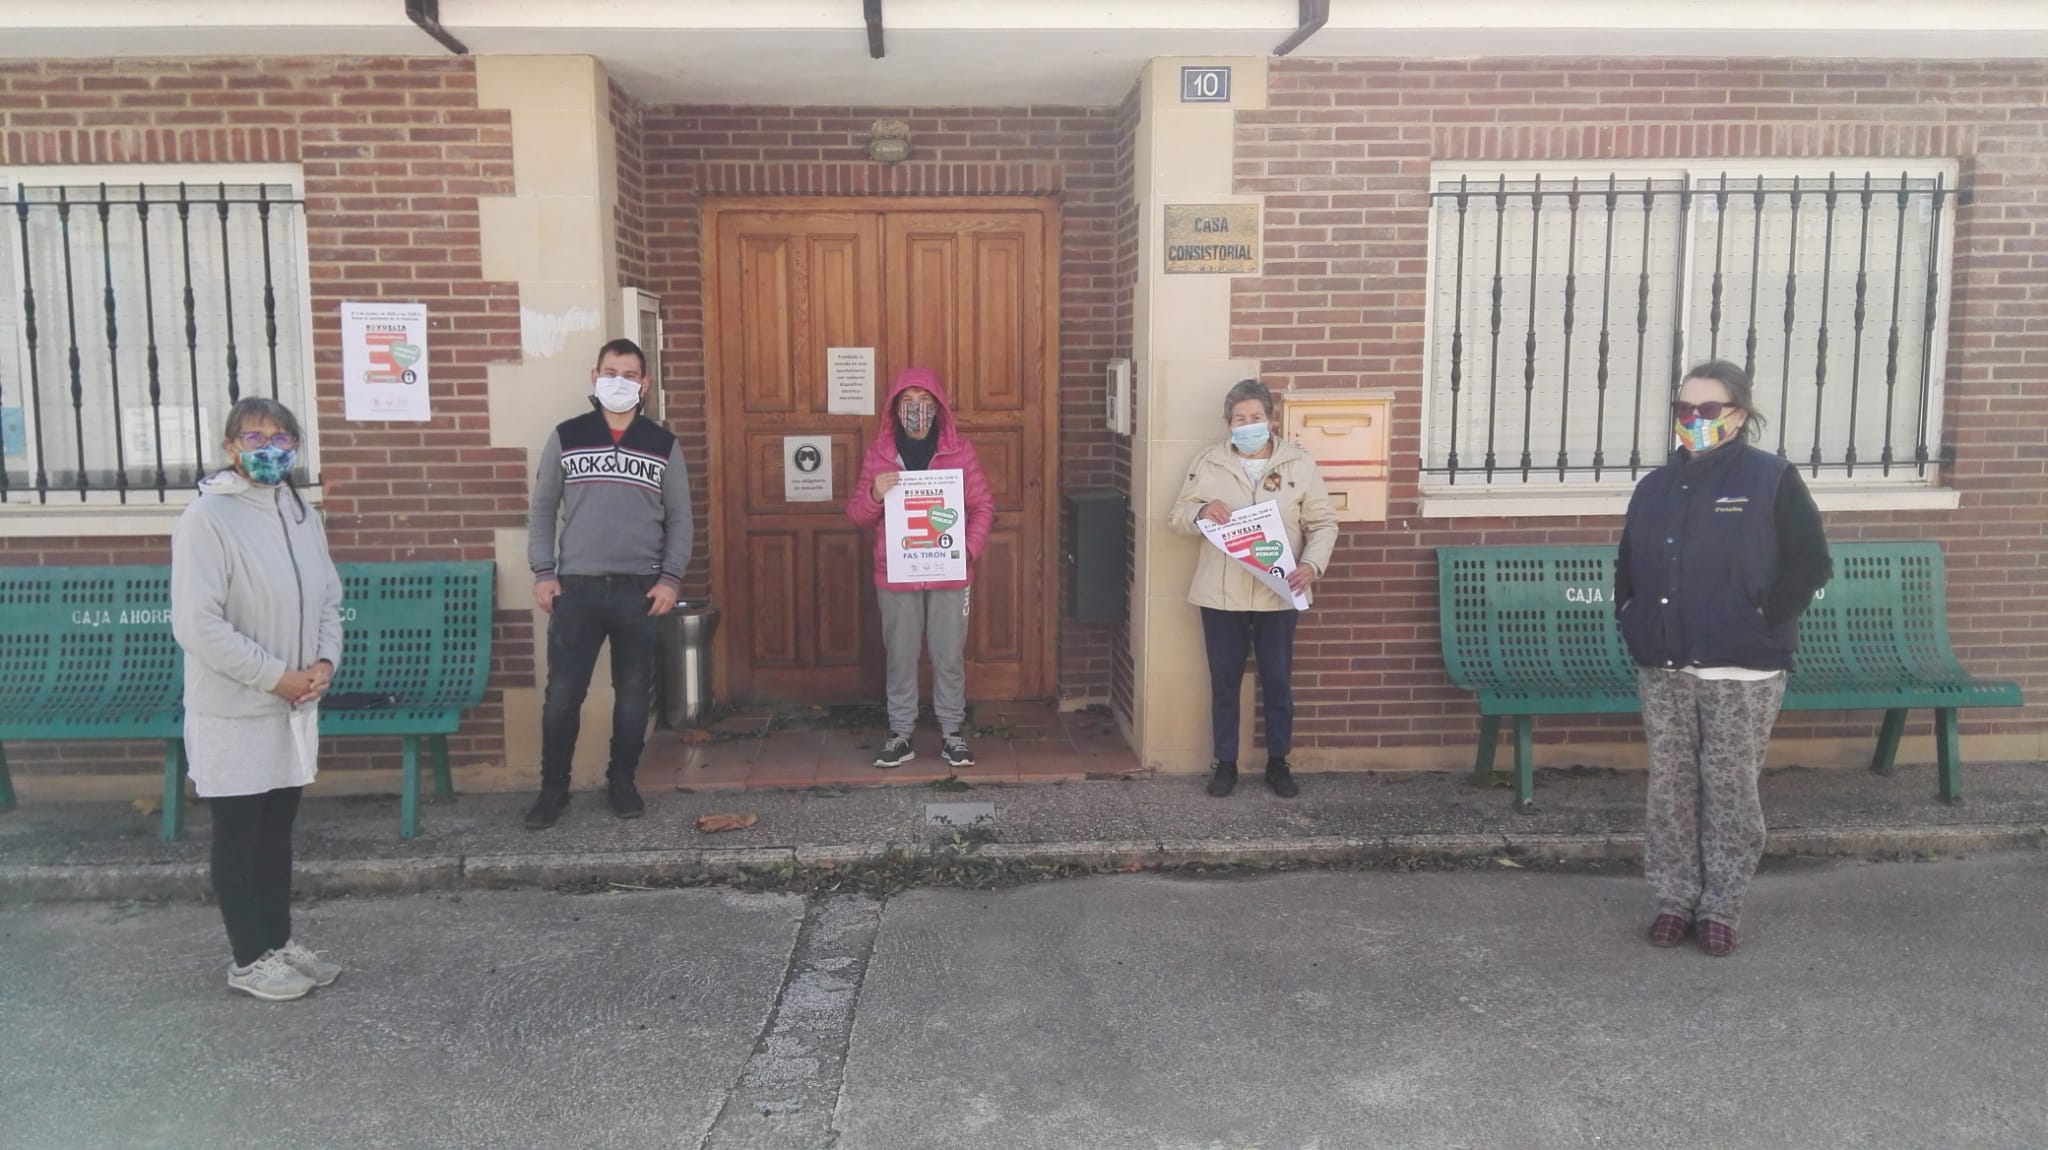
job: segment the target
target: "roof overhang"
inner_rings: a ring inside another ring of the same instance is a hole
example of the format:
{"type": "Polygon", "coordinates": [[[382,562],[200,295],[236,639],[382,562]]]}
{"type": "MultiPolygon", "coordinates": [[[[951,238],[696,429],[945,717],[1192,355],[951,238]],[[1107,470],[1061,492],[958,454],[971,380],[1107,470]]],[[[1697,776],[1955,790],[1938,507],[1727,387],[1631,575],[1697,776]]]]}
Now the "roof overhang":
{"type": "MultiPolygon", "coordinates": [[[[476,54],[575,54],[595,56],[639,99],[656,103],[891,106],[1060,104],[1098,106],[1120,101],[1146,61],[1157,57],[1266,55],[1298,29],[1300,0],[883,0],[886,54],[872,59],[864,0],[440,0],[440,22],[476,54]]],[[[1951,59],[2048,57],[2048,4],[2035,0],[1554,0],[1533,4],[1523,0],[1331,0],[1328,22],[1291,53],[1296,57],[1480,58],[1497,56],[1760,57],[1951,59]]],[[[407,18],[405,0],[13,0],[0,11],[0,57],[441,54],[446,50],[407,18]]]]}

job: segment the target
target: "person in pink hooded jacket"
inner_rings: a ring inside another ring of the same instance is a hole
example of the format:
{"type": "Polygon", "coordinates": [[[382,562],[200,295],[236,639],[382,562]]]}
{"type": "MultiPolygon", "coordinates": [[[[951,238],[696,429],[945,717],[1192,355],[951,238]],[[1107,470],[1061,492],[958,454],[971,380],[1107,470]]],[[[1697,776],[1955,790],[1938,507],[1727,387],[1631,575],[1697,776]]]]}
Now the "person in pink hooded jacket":
{"type": "Polygon", "coordinates": [[[921,652],[928,644],[934,673],[934,708],[942,731],[942,753],[950,767],[973,766],[973,755],[962,734],[966,709],[965,650],[970,612],[973,565],[983,551],[993,526],[995,502],[973,446],[958,427],[935,371],[914,366],[898,373],[884,408],[887,416],[865,453],[861,472],[846,509],[851,521],[874,536],[874,568],[887,661],[887,703],[891,733],[874,761],[876,767],[893,768],[914,758],[912,735],[919,708],[919,665],[921,652]],[[959,582],[892,583],[888,576],[888,546],[882,529],[886,494],[900,482],[902,471],[962,470],[966,505],[961,526],[966,542],[969,578],[959,582]]]}

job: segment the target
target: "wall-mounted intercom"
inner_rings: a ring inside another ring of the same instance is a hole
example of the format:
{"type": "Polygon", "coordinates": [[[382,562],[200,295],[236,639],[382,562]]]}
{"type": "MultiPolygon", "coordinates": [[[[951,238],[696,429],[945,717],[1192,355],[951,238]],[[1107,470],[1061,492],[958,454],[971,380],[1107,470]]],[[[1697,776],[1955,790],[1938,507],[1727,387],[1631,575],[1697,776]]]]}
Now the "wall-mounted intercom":
{"type": "Polygon", "coordinates": [[[1132,362],[1124,357],[1109,361],[1106,371],[1106,422],[1112,433],[1123,436],[1132,435],[1132,362]]]}

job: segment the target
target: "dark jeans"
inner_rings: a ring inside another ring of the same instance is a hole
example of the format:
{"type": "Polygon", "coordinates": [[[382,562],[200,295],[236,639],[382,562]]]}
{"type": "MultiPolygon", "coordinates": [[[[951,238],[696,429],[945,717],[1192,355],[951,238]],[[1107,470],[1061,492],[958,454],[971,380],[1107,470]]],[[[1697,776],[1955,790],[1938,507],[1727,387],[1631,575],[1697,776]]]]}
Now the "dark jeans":
{"type": "Polygon", "coordinates": [[[290,899],[292,864],[292,831],[303,788],[293,787],[252,795],[209,798],[208,803],[213,830],[211,857],[211,882],[229,938],[235,964],[245,966],[291,939],[290,899]]]}
{"type": "Polygon", "coordinates": [[[1214,756],[1219,763],[1236,761],[1239,730],[1239,693],[1247,656],[1255,650],[1266,725],[1265,740],[1269,758],[1285,758],[1291,749],[1293,708],[1291,673],[1294,638],[1300,612],[1293,610],[1265,611],[1228,611],[1202,607],[1201,612],[1212,687],[1212,732],[1214,756]]]}
{"type": "Polygon", "coordinates": [[[654,662],[659,638],[658,620],[648,614],[651,602],[646,596],[657,580],[653,575],[564,576],[548,624],[548,676],[542,716],[542,787],[566,789],[570,783],[571,764],[580,730],[580,716],[601,646],[609,640],[615,697],[607,778],[632,780],[642,751],[652,704],[654,662]]]}

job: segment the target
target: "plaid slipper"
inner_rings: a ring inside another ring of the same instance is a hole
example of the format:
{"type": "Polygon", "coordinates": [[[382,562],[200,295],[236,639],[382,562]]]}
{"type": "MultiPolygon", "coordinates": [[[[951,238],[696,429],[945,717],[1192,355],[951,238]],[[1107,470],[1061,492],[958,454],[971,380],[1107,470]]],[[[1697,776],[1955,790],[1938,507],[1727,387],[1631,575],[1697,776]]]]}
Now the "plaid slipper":
{"type": "Polygon", "coordinates": [[[1672,912],[1658,914],[1650,928],[1649,939],[1651,945],[1662,948],[1671,948],[1679,945],[1692,933],[1693,923],[1688,917],[1672,912]]]}
{"type": "Polygon", "coordinates": [[[1716,957],[1724,957],[1733,953],[1738,945],[1737,933],[1734,927],[1712,920],[1702,920],[1699,925],[1700,948],[1707,954],[1716,957]]]}

